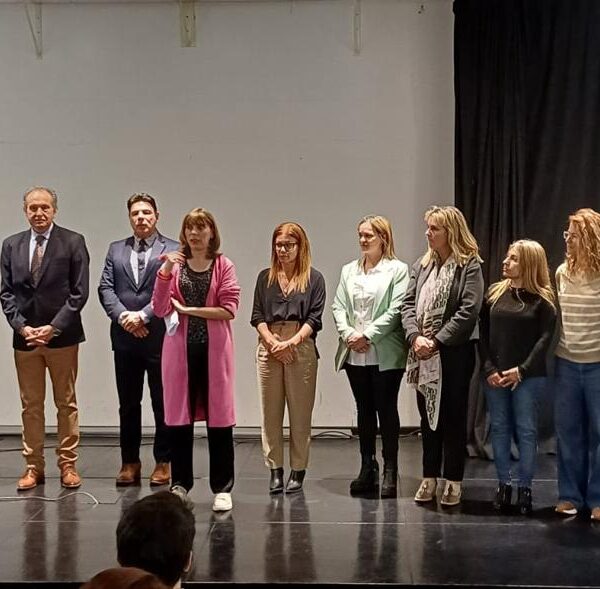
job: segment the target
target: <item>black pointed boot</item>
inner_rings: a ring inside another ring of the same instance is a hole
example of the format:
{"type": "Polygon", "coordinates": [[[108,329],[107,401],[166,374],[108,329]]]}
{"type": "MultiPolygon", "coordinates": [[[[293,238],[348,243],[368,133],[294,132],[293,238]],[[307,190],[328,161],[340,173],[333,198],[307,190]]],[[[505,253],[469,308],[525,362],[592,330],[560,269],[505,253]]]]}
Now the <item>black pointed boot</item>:
{"type": "Polygon", "coordinates": [[[512,492],[512,486],[509,484],[501,483],[498,487],[496,493],[495,500],[494,498],[493,506],[496,511],[504,511],[508,509],[511,504],[512,492]]]}
{"type": "Polygon", "coordinates": [[[531,515],[533,510],[532,505],[532,493],[531,488],[527,487],[518,487],[518,494],[517,503],[519,511],[521,515],[531,515]]]}
{"type": "Polygon", "coordinates": [[[269,494],[275,494],[282,493],[284,488],[284,468],[276,468],[270,470],[271,476],[270,475],[269,494]]]}
{"type": "Polygon", "coordinates": [[[352,495],[357,494],[361,494],[379,491],[379,466],[374,456],[363,456],[361,466],[360,472],[357,478],[352,481],[350,485],[350,492],[352,495]]]}
{"type": "Polygon", "coordinates": [[[303,479],[304,481],[306,470],[294,470],[292,469],[288,480],[285,489],[286,493],[293,493],[301,491],[303,486],[303,479]]]}
{"type": "Polygon", "coordinates": [[[397,496],[397,492],[398,470],[397,466],[390,466],[384,465],[384,469],[383,480],[381,490],[381,498],[394,498],[397,496]]]}

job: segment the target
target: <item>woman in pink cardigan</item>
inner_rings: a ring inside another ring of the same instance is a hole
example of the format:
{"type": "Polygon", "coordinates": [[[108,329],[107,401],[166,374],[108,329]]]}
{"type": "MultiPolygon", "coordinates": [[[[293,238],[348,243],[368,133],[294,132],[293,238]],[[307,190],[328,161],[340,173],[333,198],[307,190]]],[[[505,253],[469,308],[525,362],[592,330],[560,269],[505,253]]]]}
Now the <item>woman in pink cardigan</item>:
{"type": "Polygon", "coordinates": [[[181,250],[163,255],[164,262],[157,275],[152,301],[153,310],[157,316],[166,318],[168,334],[164,337],[162,356],[162,375],[164,395],[165,423],[170,429],[172,480],[171,490],[187,501],[187,494],[193,485],[193,429],[195,421],[206,421],[208,434],[210,485],[214,496],[213,511],[229,511],[232,507],[231,490],[234,483],[234,460],[233,427],[235,423],[234,400],[234,357],[231,321],[235,316],[239,303],[240,290],[233,263],[219,252],[220,238],[214,218],[208,211],[196,207],[184,217],[180,236],[181,250]]]}

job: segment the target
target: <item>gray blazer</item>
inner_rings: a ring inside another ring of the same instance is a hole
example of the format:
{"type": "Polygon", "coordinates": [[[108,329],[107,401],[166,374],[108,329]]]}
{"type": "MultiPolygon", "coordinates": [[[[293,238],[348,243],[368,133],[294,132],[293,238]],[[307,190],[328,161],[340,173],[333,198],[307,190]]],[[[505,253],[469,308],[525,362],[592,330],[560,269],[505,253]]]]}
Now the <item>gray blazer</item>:
{"type": "MultiPolygon", "coordinates": [[[[441,344],[447,346],[456,346],[479,338],[478,318],[484,295],[484,284],[480,261],[472,257],[466,265],[457,267],[444,315],[442,328],[434,337],[441,344]]],[[[421,257],[412,266],[409,284],[404,298],[401,312],[403,325],[408,342],[411,346],[417,336],[421,335],[417,323],[416,311],[418,299],[423,285],[434,268],[434,261],[430,262],[425,268],[421,264],[421,257]]]]}

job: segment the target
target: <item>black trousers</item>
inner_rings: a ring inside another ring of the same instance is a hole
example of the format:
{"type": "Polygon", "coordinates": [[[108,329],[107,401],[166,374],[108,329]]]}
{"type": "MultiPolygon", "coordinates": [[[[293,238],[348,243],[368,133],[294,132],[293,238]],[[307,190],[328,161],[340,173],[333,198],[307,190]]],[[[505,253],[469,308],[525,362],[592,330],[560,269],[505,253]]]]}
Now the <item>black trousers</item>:
{"type": "Polygon", "coordinates": [[[131,463],[140,461],[140,449],[142,430],[142,411],[141,404],[143,395],[144,375],[147,373],[155,424],[155,434],[153,452],[156,462],[170,462],[170,448],[168,430],[164,422],[163,390],[161,376],[161,358],[160,353],[147,355],[118,350],[114,350],[114,359],[117,389],[119,398],[120,440],[122,463],[131,463]]]}
{"type": "Polygon", "coordinates": [[[418,391],[416,394],[418,407],[421,418],[421,429],[423,449],[423,476],[427,478],[437,478],[441,476],[443,467],[443,478],[453,481],[462,481],[464,475],[467,429],[467,415],[470,381],[473,374],[475,359],[475,345],[473,341],[459,346],[440,346],[442,377],[441,399],[438,425],[434,432],[429,426],[425,406],[425,399],[418,391]]]}
{"type": "Polygon", "coordinates": [[[346,364],[344,365],[356,403],[357,409],[360,452],[363,457],[374,456],[376,451],[376,439],[378,418],[382,442],[382,452],[385,465],[397,468],[398,460],[398,442],[400,426],[397,403],[399,390],[404,371],[403,369],[392,369],[380,372],[378,365],[368,366],[357,366],[346,364]]]}
{"type": "MultiPolygon", "coordinates": [[[[234,459],[233,426],[217,428],[207,427],[209,458],[209,471],[210,487],[213,493],[230,492],[234,484],[234,459]]],[[[171,460],[172,484],[182,486],[189,491],[193,486],[193,456],[194,428],[193,423],[189,425],[169,427],[171,446],[171,460]]],[[[208,424],[208,344],[188,344],[188,351],[187,356],[188,368],[189,397],[191,416],[195,414],[196,403],[202,403],[207,412],[207,422],[208,424]]]]}

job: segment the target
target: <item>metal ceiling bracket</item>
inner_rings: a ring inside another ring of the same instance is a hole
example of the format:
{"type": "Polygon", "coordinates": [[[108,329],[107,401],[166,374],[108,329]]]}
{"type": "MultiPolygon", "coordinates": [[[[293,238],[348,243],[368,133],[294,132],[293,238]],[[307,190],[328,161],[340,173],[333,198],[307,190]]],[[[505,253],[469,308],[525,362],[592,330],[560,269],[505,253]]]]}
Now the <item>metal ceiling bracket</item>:
{"type": "Polygon", "coordinates": [[[360,55],[362,47],[362,27],[361,18],[362,14],[361,5],[361,0],[354,0],[353,28],[353,35],[354,55],[360,55]]]}
{"type": "Polygon", "coordinates": [[[41,3],[33,2],[26,2],[24,5],[25,10],[30,31],[32,36],[37,58],[41,59],[43,54],[42,35],[42,7],[41,3]]]}
{"type": "Polygon", "coordinates": [[[180,25],[181,47],[196,47],[196,25],[195,0],[180,0],[179,4],[180,8],[180,25]]]}

